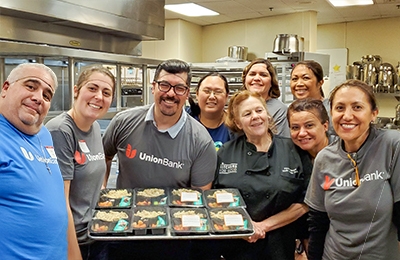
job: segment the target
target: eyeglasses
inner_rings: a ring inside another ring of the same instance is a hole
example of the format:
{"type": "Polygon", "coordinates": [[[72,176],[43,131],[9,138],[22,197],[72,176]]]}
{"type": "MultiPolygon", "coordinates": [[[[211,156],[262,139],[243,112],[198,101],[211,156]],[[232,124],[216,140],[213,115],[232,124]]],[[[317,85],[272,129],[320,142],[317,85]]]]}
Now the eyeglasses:
{"type": "Polygon", "coordinates": [[[225,92],[220,90],[216,90],[202,89],[201,91],[207,95],[215,94],[213,95],[215,96],[220,96],[225,95],[225,92]]]}
{"type": "Polygon", "coordinates": [[[186,94],[189,88],[186,86],[182,84],[178,84],[174,86],[169,83],[170,82],[164,81],[155,81],[158,85],[158,89],[162,92],[169,92],[172,87],[173,89],[175,94],[181,96],[186,94]]]}
{"type": "Polygon", "coordinates": [[[350,160],[351,161],[355,171],[355,183],[353,183],[354,188],[355,187],[359,187],[360,185],[360,180],[358,167],[356,161],[349,155],[351,154],[347,154],[347,156],[350,160]]]}

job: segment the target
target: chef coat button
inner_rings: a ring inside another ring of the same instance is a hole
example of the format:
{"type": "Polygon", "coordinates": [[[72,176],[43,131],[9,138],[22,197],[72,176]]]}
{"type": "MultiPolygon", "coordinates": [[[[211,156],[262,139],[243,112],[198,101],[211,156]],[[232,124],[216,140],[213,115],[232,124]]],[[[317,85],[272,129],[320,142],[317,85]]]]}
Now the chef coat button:
{"type": "Polygon", "coordinates": [[[266,197],[268,200],[270,198],[269,194],[267,194],[266,197]]]}
{"type": "Polygon", "coordinates": [[[249,194],[245,194],[245,197],[248,198],[251,196],[249,194]]]}
{"type": "Polygon", "coordinates": [[[269,172],[267,172],[266,175],[269,176],[272,174],[269,172]]]}
{"type": "Polygon", "coordinates": [[[253,152],[249,151],[248,150],[247,155],[251,156],[253,154],[251,153],[253,152]]]}

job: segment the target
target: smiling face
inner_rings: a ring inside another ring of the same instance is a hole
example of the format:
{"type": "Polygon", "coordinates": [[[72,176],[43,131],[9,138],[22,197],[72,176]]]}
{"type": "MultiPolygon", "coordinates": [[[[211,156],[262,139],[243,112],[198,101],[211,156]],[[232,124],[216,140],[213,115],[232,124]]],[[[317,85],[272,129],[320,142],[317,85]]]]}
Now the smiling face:
{"type": "Polygon", "coordinates": [[[269,97],[269,93],[271,86],[271,76],[267,68],[266,64],[260,63],[255,63],[250,69],[245,78],[245,88],[250,91],[259,93],[266,101],[269,97]]]}
{"type": "Polygon", "coordinates": [[[378,110],[373,110],[369,99],[366,93],[357,87],[350,87],[344,86],[336,91],[332,99],[331,109],[333,126],[337,134],[344,142],[346,151],[349,152],[354,152],[358,150],[366,139],[369,133],[370,123],[375,120],[378,114],[378,110]]]}
{"type": "Polygon", "coordinates": [[[197,99],[199,107],[200,107],[201,113],[206,113],[220,115],[224,109],[226,103],[228,98],[228,94],[225,89],[225,83],[220,77],[216,76],[209,76],[203,80],[196,94],[197,99]]]}
{"type": "Polygon", "coordinates": [[[1,95],[1,112],[6,119],[18,129],[24,133],[32,135],[38,133],[47,114],[50,108],[50,102],[53,96],[55,89],[55,83],[52,77],[48,72],[41,68],[35,67],[26,67],[20,71],[22,78],[18,78],[12,82],[6,81],[3,85],[1,95]]]}
{"type": "Polygon", "coordinates": [[[321,88],[324,80],[319,81],[311,69],[304,65],[297,65],[293,70],[291,74],[290,86],[292,94],[298,99],[303,99],[309,97],[316,99],[322,99],[321,92],[321,88]]]}
{"type": "Polygon", "coordinates": [[[250,96],[249,98],[240,103],[239,107],[237,109],[238,113],[235,117],[235,122],[238,128],[242,130],[245,134],[248,139],[257,139],[264,136],[268,135],[269,119],[267,111],[264,104],[262,104],[260,99],[250,96]]]}
{"type": "Polygon", "coordinates": [[[113,93],[113,89],[114,83],[110,77],[102,73],[98,72],[94,72],[88,77],[87,81],[83,82],[81,87],[75,86],[74,89],[74,95],[75,99],[74,106],[74,111],[75,115],[79,115],[86,120],[90,121],[94,121],[104,116],[108,110],[112,102],[113,93]]]}
{"type": "Polygon", "coordinates": [[[291,137],[294,143],[302,149],[309,152],[314,158],[318,152],[328,144],[328,139],[326,135],[326,131],[328,130],[328,122],[322,123],[319,118],[315,115],[316,111],[308,110],[310,111],[295,111],[291,113],[289,122],[290,128],[291,137]]]}
{"type": "MultiPolygon", "coordinates": [[[[158,87],[158,83],[154,82],[153,81],[152,92],[154,96],[155,108],[154,112],[156,122],[160,118],[171,117],[168,119],[172,119],[171,122],[176,123],[179,119],[182,112],[182,109],[189,95],[189,90],[183,95],[177,95],[172,87],[168,92],[161,92],[158,87]]],[[[187,87],[186,83],[188,75],[185,72],[181,73],[172,74],[162,70],[159,75],[157,81],[163,81],[168,83],[173,86],[179,85],[187,87]]]]}

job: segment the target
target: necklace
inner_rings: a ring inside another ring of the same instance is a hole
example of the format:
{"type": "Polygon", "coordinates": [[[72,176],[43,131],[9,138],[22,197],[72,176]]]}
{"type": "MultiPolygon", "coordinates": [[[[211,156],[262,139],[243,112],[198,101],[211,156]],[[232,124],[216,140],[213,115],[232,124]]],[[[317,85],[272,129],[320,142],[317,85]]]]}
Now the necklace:
{"type": "MultiPolygon", "coordinates": [[[[52,174],[51,169],[49,166],[48,158],[47,158],[45,154],[44,147],[42,144],[41,140],[38,134],[36,134],[36,136],[38,139],[40,148],[42,148],[38,151],[41,151],[42,154],[37,157],[42,157],[42,160],[39,160],[39,162],[44,162],[45,165],[47,170],[50,175],[52,174]]],[[[17,131],[18,133],[25,142],[31,147],[33,151],[37,151],[37,149],[29,143],[25,136],[18,131],[17,131]]]]}

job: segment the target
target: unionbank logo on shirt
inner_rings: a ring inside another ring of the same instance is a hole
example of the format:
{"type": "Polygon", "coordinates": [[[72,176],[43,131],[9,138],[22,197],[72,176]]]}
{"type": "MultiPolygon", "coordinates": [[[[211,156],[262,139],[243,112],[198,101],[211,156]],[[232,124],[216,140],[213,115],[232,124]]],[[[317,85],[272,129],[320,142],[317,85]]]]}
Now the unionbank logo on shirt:
{"type": "Polygon", "coordinates": [[[34,157],[32,153],[27,151],[25,148],[21,147],[20,148],[25,158],[29,160],[29,161],[33,161],[34,159],[34,157]]]}
{"type": "MultiPolygon", "coordinates": [[[[179,161],[172,161],[167,158],[160,158],[153,155],[146,154],[145,152],[140,152],[139,155],[138,159],[140,160],[162,165],[167,167],[179,169],[183,169],[184,163],[183,163],[179,161]]],[[[136,149],[132,149],[132,145],[128,144],[125,153],[127,158],[132,159],[136,157],[137,151],[136,149]]]]}
{"type": "Polygon", "coordinates": [[[89,162],[94,161],[104,160],[105,158],[104,153],[92,154],[88,154],[82,153],[78,151],[75,151],[74,158],[78,164],[82,165],[86,162],[86,158],[89,162]]]}
{"type": "MultiPolygon", "coordinates": [[[[324,190],[327,190],[339,187],[347,187],[354,186],[355,184],[355,180],[351,177],[346,179],[342,178],[331,178],[330,176],[326,175],[323,183],[322,186],[324,190]]],[[[384,180],[384,178],[385,172],[381,172],[377,170],[375,172],[364,175],[360,180],[361,183],[366,182],[380,180],[384,180]]]]}
{"type": "Polygon", "coordinates": [[[33,153],[29,151],[25,148],[21,146],[20,145],[20,149],[22,153],[27,160],[32,161],[36,158],[36,160],[43,163],[52,164],[58,164],[57,162],[57,158],[47,158],[43,156],[35,154],[36,155],[31,154],[33,153]]]}

